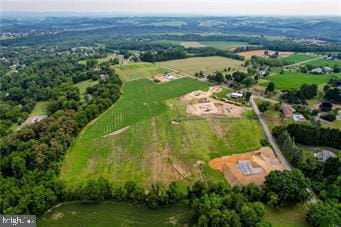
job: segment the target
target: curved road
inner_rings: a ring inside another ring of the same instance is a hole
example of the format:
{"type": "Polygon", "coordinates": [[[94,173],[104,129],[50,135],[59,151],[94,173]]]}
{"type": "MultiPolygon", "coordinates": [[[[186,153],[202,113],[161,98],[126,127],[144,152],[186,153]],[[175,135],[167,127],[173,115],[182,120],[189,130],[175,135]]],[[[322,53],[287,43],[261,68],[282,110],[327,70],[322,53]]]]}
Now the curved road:
{"type": "Polygon", "coordinates": [[[283,165],[287,170],[292,170],[292,168],[290,164],[286,159],[280,150],[275,141],[275,140],[267,126],[259,110],[257,105],[254,100],[254,96],[253,95],[250,97],[250,101],[251,105],[255,112],[257,116],[258,117],[264,132],[276,155],[277,157],[283,165]]]}

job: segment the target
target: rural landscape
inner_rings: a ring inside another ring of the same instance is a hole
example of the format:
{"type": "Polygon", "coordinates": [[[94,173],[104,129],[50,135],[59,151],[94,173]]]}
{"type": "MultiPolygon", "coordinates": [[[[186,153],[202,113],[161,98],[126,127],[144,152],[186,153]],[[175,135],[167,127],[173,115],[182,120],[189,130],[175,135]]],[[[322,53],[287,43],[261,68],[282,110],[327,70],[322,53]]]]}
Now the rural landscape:
{"type": "Polygon", "coordinates": [[[279,227],[340,226],[341,220],[341,17],[143,17],[29,17],[22,19],[8,16],[1,19],[0,44],[0,210],[3,215],[33,214],[37,216],[37,226],[272,226],[279,227]]]}

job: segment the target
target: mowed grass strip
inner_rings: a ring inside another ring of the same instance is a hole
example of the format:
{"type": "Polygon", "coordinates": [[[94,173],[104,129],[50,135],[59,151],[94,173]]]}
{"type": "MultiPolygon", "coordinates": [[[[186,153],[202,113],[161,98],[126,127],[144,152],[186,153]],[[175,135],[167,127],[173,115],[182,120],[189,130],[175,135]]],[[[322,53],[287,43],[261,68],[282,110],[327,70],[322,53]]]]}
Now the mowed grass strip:
{"type": "Polygon", "coordinates": [[[132,64],[128,64],[116,65],[114,66],[115,72],[119,75],[121,80],[126,81],[137,79],[146,78],[151,78],[152,76],[164,73],[168,71],[167,69],[158,65],[149,63],[130,63],[132,64]]]}
{"type": "Polygon", "coordinates": [[[325,83],[329,80],[334,77],[338,77],[339,78],[341,77],[341,73],[335,74],[329,74],[319,75],[309,74],[297,72],[286,72],[283,74],[272,76],[267,77],[266,79],[275,83],[277,89],[281,89],[282,90],[294,88],[298,89],[303,84],[315,84],[319,85],[325,83]]]}
{"type": "Polygon", "coordinates": [[[216,56],[211,56],[213,57],[195,57],[183,59],[174,60],[159,62],[158,63],[162,66],[177,70],[177,71],[187,73],[185,74],[193,75],[197,72],[202,71],[206,73],[212,73],[216,71],[221,71],[230,67],[236,70],[244,68],[240,65],[244,63],[243,62],[243,61],[236,60],[234,59],[216,56]]]}
{"type": "Polygon", "coordinates": [[[165,112],[167,108],[165,100],[181,96],[195,90],[203,89],[207,89],[209,85],[208,84],[191,78],[186,77],[162,84],[156,84],[152,81],[145,79],[129,81],[123,85],[123,96],[107,111],[97,118],[95,124],[90,124],[82,135],[81,138],[91,138],[103,136],[121,128],[128,126],[137,122],[165,112]]]}
{"type": "Polygon", "coordinates": [[[38,220],[37,226],[104,226],[157,226],[184,226],[191,225],[191,219],[194,215],[193,211],[187,208],[179,206],[170,206],[158,209],[150,209],[145,206],[134,205],[126,203],[120,203],[107,201],[100,203],[70,202],[54,208],[50,211],[46,213],[40,218],[38,220]]]}

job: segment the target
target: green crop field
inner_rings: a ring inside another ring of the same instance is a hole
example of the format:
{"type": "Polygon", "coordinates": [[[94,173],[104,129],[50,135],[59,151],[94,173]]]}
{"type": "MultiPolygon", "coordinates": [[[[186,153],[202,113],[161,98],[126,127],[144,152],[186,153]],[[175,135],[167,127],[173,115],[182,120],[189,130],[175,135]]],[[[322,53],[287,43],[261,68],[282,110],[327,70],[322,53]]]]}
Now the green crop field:
{"type": "MultiPolygon", "coordinates": [[[[298,89],[302,84],[315,84],[320,85],[327,82],[330,79],[335,76],[340,78],[341,77],[341,73],[337,74],[330,74],[320,75],[308,74],[297,72],[286,72],[283,74],[272,76],[267,77],[266,79],[275,83],[277,89],[281,89],[282,90],[287,89],[294,88],[298,89]]],[[[265,85],[268,83],[266,82],[261,85],[265,85]]]]}
{"type": "Polygon", "coordinates": [[[160,65],[163,66],[173,69],[177,70],[177,71],[186,73],[190,75],[194,75],[195,73],[200,71],[200,70],[206,73],[212,73],[216,71],[221,71],[225,69],[226,68],[230,67],[236,70],[238,69],[242,69],[244,68],[240,65],[244,63],[241,61],[233,59],[222,57],[214,56],[212,57],[196,57],[177,60],[163,61],[165,62],[159,62],[160,65]]]}
{"type": "Polygon", "coordinates": [[[61,170],[61,178],[70,186],[76,186],[91,178],[102,176],[116,183],[123,183],[128,180],[134,180],[146,186],[156,182],[168,183],[173,180],[179,180],[183,182],[191,182],[204,175],[206,179],[223,180],[223,175],[208,168],[207,162],[213,158],[234,153],[239,153],[257,149],[261,146],[260,141],[263,137],[262,131],[257,121],[245,118],[241,119],[217,118],[201,118],[189,116],[185,113],[185,107],[177,97],[198,89],[208,89],[208,84],[186,77],[163,84],[155,84],[149,80],[144,79],[125,82],[123,89],[123,95],[120,100],[94,122],[89,124],[76,140],[67,154],[61,170]],[[125,130],[115,135],[108,135],[123,127],[125,130]],[[197,167],[197,161],[203,162],[203,169],[197,167]]]}
{"type": "Polygon", "coordinates": [[[190,224],[194,214],[191,210],[179,206],[175,206],[152,210],[144,206],[131,205],[126,203],[102,202],[104,203],[92,203],[73,202],[69,203],[66,203],[54,208],[49,212],[48,212],[38,219],[37,226],[80,226],[145,226],[180,226],[190,224]]]}
{"type": "Polygon", "coordinates": [[[318,60],[311,61],[307,63],[307,64],[319,67],[326,66],[332,67],[336,65],[339,66],[341,66],[341,60],[332,60],[320,59],[316,59],[318,60]]]}
{"type": "Polygon", "coordinates": [[[78,88],[80,92],[81,100],[85,99],[84,98],[84,95],[86,91],[86,88],[93,86],[98,83],[98,81],[94,81],[90,79],[88,80],[82,81],[78,83],[74,84],[74,86],[78,88]]]}
{"type": "Polygon", "coordinates": [[[115,65],[114,68],[117,74],[120,76],[121,80],[125,81],[144,78],[150,78],[155,75],[161,74],[170,71],[156,64],[146,63],[130,63],[132,64],[115,65]]]}
{"type": "Polygon", "coordinates": [[[288,61],[288,62],[292,64],[297,63],[308,60],[313,59],[319,57],[314,55],[298,54],[293,54],[295,55],[291,55],[287,57],[284,58],[288,61]]]}
{"type": "Polygon", "coordinates": [[[31,113],[30,116],[39,115],[45,115],[47,114],[47,110],[48,102],[46,101],[40,101],[35,104],[34,108],[31,113]]]}

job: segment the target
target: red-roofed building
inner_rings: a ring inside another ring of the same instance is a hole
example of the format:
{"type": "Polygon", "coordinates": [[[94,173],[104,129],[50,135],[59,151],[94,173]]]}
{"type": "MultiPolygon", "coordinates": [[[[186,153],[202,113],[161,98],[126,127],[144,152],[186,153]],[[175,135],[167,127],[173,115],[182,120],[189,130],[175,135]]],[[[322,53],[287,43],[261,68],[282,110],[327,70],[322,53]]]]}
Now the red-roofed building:
{"type": "Polygon", "coordinates": [[[293,116],[293,114],[295,110],[294,108],[287,104],[282,104],[281,107],[281,109],[283,113],[285,118],[292,118],[293,116]]]}

